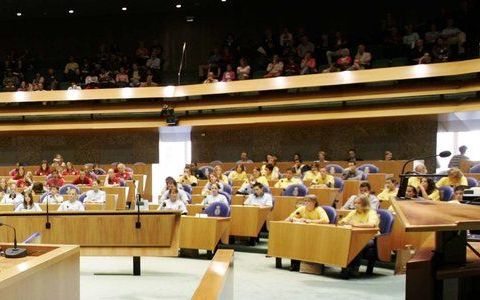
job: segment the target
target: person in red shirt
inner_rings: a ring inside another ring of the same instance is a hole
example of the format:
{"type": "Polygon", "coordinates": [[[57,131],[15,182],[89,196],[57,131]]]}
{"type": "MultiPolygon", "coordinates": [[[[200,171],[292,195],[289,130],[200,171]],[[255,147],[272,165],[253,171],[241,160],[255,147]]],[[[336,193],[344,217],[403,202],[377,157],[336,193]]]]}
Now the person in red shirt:
{"type": "Polygon", "coordinates": [[[33,173],[30,171],[28,171],[24,177],[24,178],[17,180],[16,185],[18,187],[24,188],[29,187],[33,185],[33,173]]]}
{"type": "Polygon", "coordinates": [[[126,171],[126,168],[124,164],[123,163],[119,163],[117,166],[117,170],[116,177],[118,177],[124,180],[132,180],[133,178],[132,174],[126,171]]]}
{"type": "Polygon", "coordinates": [[[47,161],[46,160],[42,160],[41,164],[38,170],[36,170],[35,175],[38,176],[47,176],[51,173],[51,169],[47,161]]]}
{"type": "Polygon", "coordinates": [[[16,167],[13,169],[9,171],[9,175],[12,177],[15,177],[17,175],[19,168],[21,164],[18,161],[16,164],[16,167]]]}
{"type": "Polygon", "coordinates": [[[71,162],[67,162],[66,165],[64,172],[63,170],[63,175],[79,175],[79,171],[75,169],[72,163],[71,162]]]}
{"type": "Polygon", "coordinates": [[[65,183],[63,178],[61,178],[57,170],[53,170],[50,176],[50,179],[47,180],[46,185],[46,186],[50,187],[54,186],[58,188],[59,188],[65,184],[63,183],[65,183]]]}
{"type": "Polygon", "coordinates": [[[86,185],[91,186],[93,181],[92,180],[92,179],[86,176],[86,172],[83,170],[82,169],[79,173],[79,177],[72,182],[72,184],[77,185],[86,185]]]}
{"type": "Polygon", "coordinates": [[[11,177],[13,178],[12,179],[16,181],[17,180],[22,179],[24,178],[26,174],[24,166],[20,165],[18,168],[18,169],[15,175],[11,177]]]}
{"type": "Polygon", "coordinates": [[[104,186],[120,186],[122,181],[123,181],[120,177],[116,177],[115,172],[114,174],[114,169],[108,169],[106,177],[104,182],[104,186]]]}

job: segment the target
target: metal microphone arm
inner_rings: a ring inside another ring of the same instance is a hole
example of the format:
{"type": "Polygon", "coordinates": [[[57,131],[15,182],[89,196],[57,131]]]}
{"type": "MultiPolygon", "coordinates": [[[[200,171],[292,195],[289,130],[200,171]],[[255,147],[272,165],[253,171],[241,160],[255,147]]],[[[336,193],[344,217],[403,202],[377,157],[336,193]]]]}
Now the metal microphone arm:
{"type": "Polygon", "coordinates": [[[183,44],[181,60],[180,62],[178,74],[177,73],[178,81],[178,87],[181,83],[181,74],[183,67],[184,59],[185,57],[186,43],[185,41],[183,44]]]}

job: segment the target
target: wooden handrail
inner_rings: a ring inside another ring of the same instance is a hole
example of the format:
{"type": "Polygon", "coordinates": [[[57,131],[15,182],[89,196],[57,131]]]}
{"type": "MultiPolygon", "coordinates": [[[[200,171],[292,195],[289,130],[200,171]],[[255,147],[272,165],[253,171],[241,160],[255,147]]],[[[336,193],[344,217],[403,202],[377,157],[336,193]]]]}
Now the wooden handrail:
{"type": "Polygon", "coordinates": [[[226,250],[222,249],[217,251],[195,292],[191,298],[197,300],[212,299],[233,299],[233,264],[234,250],[226,250]]]}
{"type": "Polygon", "coordinates": [[[72,90],[32,92],[8,92],[0,93],[0,103],[42,102],[59,101],[126,99],[157,98],[171,98],[193,96],[249,92],[312,87],[331,86],[388,81],[462,75],[480,72],[480,58],[457,62],[397,67],[333,73],[271,78],[267,79],[257,79],[224,83],[186,85],[182,86],[151,87],[143,88],[122,88],[86,90],[72,90]]]}

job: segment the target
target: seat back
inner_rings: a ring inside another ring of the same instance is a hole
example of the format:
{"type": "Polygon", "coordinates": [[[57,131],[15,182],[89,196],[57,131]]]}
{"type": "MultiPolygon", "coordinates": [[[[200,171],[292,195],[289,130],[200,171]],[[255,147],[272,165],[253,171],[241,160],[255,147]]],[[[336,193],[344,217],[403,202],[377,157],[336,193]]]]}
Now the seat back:
{"type": "Polygon", "coordinates": [[[231,195],[227,193],[224,191],[219,191],[219,195],[220,194],[226,197],[227,200],[230,205],[231,203],[231,195]]]}
{"type": "Polygon", "coordinates": [[[360,166],[359,165],[358,169],[365,173],[379,173],[379,168],[372,164],[364,164],[360,166]]]}
{"type": "Polygon", "coordinates": [[[87,195],[86,196],[86,192],[82,193],[79,197],[78,200],[83,203],[87,195]]]}
{"type": "Polygon", "coordinates": [[[478,186],[478,180],[476,178],[472,177],[467,177],[468,185],[469,188],[476,187],[478,186]]]}
{"type": "Polygon", "coordinates": [[[210,217],[229,217],[230,215],[230,207],[224,203],[220,202],[215,202],[211,204],[205,209],[205,213],[210,217]]]}
{"type": "Polygon", "coordinates": [[[66,195],[70,189],[74,189],[78,192],[76,193],[79,194],[81,193],[80,189],[76,186],[72,184],[65,184],[59,189],[59,193],[62,195],[66,195]]]}
{"type": "Polygon", "coordinates": [[[209,174],[213,173],[213,167],[209,166],[203,166],[198,169],[201,172],[205,178],[209,178],[208,177],[209,174]]]}
{"type": "Polygon", "coordinates": [[[480,173],[480,164],[478,164],[476,165],[471,168],[470,167],[469,173],[480,173]]]}
{"type": "Polygon", "coordinates": [[[342,173],[344,170],[344,168],[337,164],[327,164],[325,167],[328,173],[332,174],[335,173],[342,173]]]}
{"type": "Polygon", "coordinates": [[[212,165],[217,165],[222,164],[222,161],[218,160],[215,160],[209,163],[212,165]]]}
{"type": "Polygon", "coordinates": [[[449,201],[452,199],[454,192],[453,188],[449,186],[441,186],[439,189],[440,196],[440,200],[443,201],[449,201]]]}
{"type": "Polygon", "coordinates": [[[51,192],[47,192],[43,194],[42,194],[39,200],[39,203],[42,203],[44,201],[45,197],[47,197],[50,193],[51,192]]]}
{"type": "Polygon", "coordinates": [[[308,191],[308,188],[305,186],[301,184],[294,184],[289,186],[288,186],[282,194],[284,196],[295,196],[295,197],[299,196],[303,196],[307,195],[308,191]]]}
{"type": "Polygon", "coordinates": [[[338,177],[334,177],[334,188],[338,188],[341,193],[343,190],[344,183],[343,179],[338,177]]]}
{"type": "Polygon", "coordinates": [[[231,196],[232,192],[232,188],[231,186],[227,184],[223,184],[223,188],[222,190],[226,193],[230,194],[231,196]]]}
{"type": "Polygon", "coordinates": [[[192,192],[192,187],[189,185],[183,184],[182,186],[184,191],[188,194],[191,194],[192,192]]]}
{"type": "Polygon", "coordinates": [[[325,211],[328,216],[330,224],[335,224],[337,219],[337,215],[336,211],[333,207],[329,206],[321,206],[325,211]]]}
{"type": "Polygon", "coordinates": [[[393,215],[390,211],[382,209],[378,209],[377,212],[379,216],[380,221],[379,226],[380,232],[382,235],[391,233],[393,225],[394,219],[393,215]]]}

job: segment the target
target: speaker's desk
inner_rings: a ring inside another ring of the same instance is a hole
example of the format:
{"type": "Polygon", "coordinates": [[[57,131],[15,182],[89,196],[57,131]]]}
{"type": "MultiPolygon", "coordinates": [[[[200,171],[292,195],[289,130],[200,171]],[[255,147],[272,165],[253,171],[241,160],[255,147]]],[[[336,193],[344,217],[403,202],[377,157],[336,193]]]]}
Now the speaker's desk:
{"type": "MultiPolygon", "coordinates": [[[[0,257],[0,299],[26,299],[47,300],[80,299],[80,273],[79,262],[80,250],[78,246],[62,245],[19,245],[19,247],[27,249],[27,256],[23,258],[10,258],[0,257]]],[[[1,249],[12,247],[12,244],[0,244],[1,249]]]]}
{"type": "Polygon", "coordinates": [[[349,226],[337,226],[329,224],[309,224],[293,223],[282,221],[271,221],[270,228],[268,246],[268,256],[279,258],[286,258],[317,263],[345,268],[360,252],[367,244],[378,232],[378,228],[357,228],[349,226]]]}
{"type": "MultiPolygon", "coordinates": [[[[83,212],[49,212],[50,229],[46,228],[47,217],[46,212],[24,212],[20,213],[8,212],[0,212],[0,221],[16,227],[18,240],[23,240],[35,232],[41,232],[42,242],[50,244],[76,244],[81,246],[82,255],[119,256],[178,256],[178,232],[180,220],[180,212],[141,211],[140,215],[140,228],[137,228],[137,214],[133,211],[85,211],[83,212]]],[[[0,241],[8,241],[11,236],[11,231],[4,227],[0,227],[0,241]]]]}

